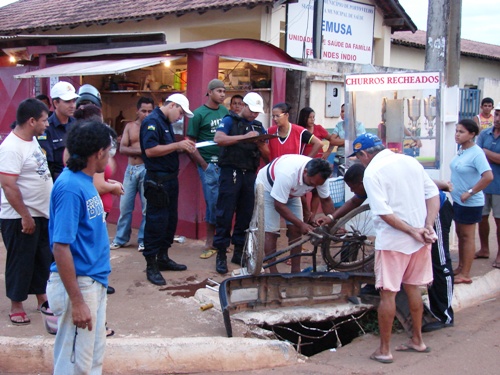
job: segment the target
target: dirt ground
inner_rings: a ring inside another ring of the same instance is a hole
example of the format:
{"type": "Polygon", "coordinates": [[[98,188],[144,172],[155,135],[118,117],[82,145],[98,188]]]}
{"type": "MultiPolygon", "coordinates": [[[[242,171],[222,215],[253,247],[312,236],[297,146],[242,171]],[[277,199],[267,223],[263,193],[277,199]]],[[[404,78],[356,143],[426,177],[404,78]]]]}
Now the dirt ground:
{"type": "MultiPolygon", "coordinates": [[[[162,287],[156,286],[147,281],[145,272],[146,264],[143,254],[137,251],[136,230],[133,230],[131,246],[111,251],[112,272],[108,283],[116,289],[116,293],[108,296],[107,314],[109,327],[115,330],[115,337],[137,338],[142,337],[187,337],[226,336],[222,315],[220,311],[214,308],[204,311],[200,310],[201,303],[193,297],[197,288],[205,288],[208,279],[221,282],[225,277],[215,272],[215,255],[207,260],[199,258],[204,241],[187,239],[183,244],[175,243],[168,253],[173,260],[188,266],[188,270],[180,272],[162,272],[168,284],[162,287]]],[[[9,322],[10,301],[5,295],[5,260],[6,252],[2,241],[0,244],[0,336],[23,337],[31,337],[41,335],[48,335],[43,326],[41,314],[36,311],[37,304],[35,296],[30,296],[24,304],[26,311],[32,322],[29,326],[14,326],[9,322]]],[[[114,238],[115,225],[108,225],[110,241],[114,238]]],[[[230,271],[240,268],[229,261],[232,254],[228,254],[228,266],[230,271]]],[[[312,264],[311,259],[304,259],[301,264],[304,268],[312,264]]],[[[288,272],[291,266],[279,265],[280,272],[288,272]]],[[[318,254],[318,263],[323,265],[323,261],[318,254]]],[[[218,300],[217,292],[213,292],[214,298],[218,300]]],[[[284,238],[279,241],[285,247],[284,238]]]]}
{"type": "MultiPolygon", "coordinates": [[[[116,293],[108,297],[108,326],[116,331],[115,336],[108,339],[151,337],[195,337],[226,336],[221,312],[214,308],[203,311],[199,310],[201,303],[191,296],[198,287],[205,288],[207,278],[220,282],[224,278],[215,272],[215,256],[206,260],[198,258],[204,241],[188,240],[182,244],[176,243],[169,253],[173,259],[188,266],[188,270],[181,272],[162,272],[167,281],[167,287],[154,286],[146,280],[144,257],[137,250],[135,229],[131,246],[111,251],[111,260],[113,271],[110,276],[110,285],[116,288],[116,293]],[[168,288],[190,285],[180,290],[168,288]]],[[[333,372],[340,374],[420,374],[425,371],[430,374],[447,373],[468,374],[474,371],[483,374],[498,373],[498,342],[497,333],[500,329],[498,317],[498,301],[494,300],[458,313],[456,327],[427,334],[429,344],[434,351],[426,355],[395,353],[395,363],[391,365],[382,365],[369,360],[368,356],[375,348],[379,338],[368,335],[336,351],[327,351],[312,357],[303,364],[284,369],[273,369],[251,372],[247,374],[289,374],[291,369],[295,374],[325,374],[333,372]]],[[[50,337],[43,326],[41,314],[36,311],[36,298],[31,295],[25,303],[25,309],[32,321],[28,326],[12,326],[8,317],[10,302],[5,295],[4,271],[6,254],[4,246],[0,242],[0,336],[21,337],[50,337]]],[[[479,276],[491,271],[492,258],[496,253],[496,246],[492,246],[492,255],[489,260],[478,260],[473,263],[472,276],[479,276]]],[[[405,341],[405,334],[394,337],[394,345],[405,341]]],[[[115,225],[109,225],[110,240],[114,237],[115,225]]],[[[303,259],[303,268],[311,264],[311,259],[303,259]]],[[[452,261],[457,262],[456,247],[452,252],[452,261]]],[[[279,271],[287,272],[290,267],[282,264],[279,271]]],[[[279,246],[284,247],[285,240],[282,236],[279,246]]],[[[230,270],[238,267],[228,262],[230,270]]],[[[323,263],[322,258],[318,256],[319,265],[323,263]]]]}

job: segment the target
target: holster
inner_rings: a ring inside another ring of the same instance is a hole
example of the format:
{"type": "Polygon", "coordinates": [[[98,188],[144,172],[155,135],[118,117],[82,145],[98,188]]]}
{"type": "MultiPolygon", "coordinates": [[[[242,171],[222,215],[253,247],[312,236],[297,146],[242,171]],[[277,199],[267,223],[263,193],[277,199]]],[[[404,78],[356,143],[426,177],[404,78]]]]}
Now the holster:
{"type": "Polygon", "coordinates": [[[167,207],[169,204],[169,198],[167,193],[164,189],[163,185],[153,180],[146,180],[144,183],[144,195],[147,200],[147,204],[154,207],[163,208],[167,207]]]}

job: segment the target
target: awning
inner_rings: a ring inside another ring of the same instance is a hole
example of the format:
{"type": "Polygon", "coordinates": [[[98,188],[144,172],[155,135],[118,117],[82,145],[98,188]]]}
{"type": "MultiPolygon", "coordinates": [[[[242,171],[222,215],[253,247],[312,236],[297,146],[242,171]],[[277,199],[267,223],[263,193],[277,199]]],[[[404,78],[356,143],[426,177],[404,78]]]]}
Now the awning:
{"type": "Polygon", "coordinates": [[[252,63],[256,64],[293,70],[305,71],[308,72],[326,74],[331,75],[333,72],[325,70],[314,68],[302,65],[290,63],[267,60],[248,58],[244,57],[226,56],[219,56],[222,58],[233,61],[252,63]]]}
{"type": "Polygon", "coordinates": [[[180,58],[184,56],[164,56],[162,57],[156,57],[132,59],[114,60],[106,60],[94,61],[78,62],[63,64],[25,73],[13,76],[16,78],[25,78],[61,76],[65,77],[74,76],[104,75],[119,74],[138,69],[155,65],[167,61],[172,61],[180,58]]]}

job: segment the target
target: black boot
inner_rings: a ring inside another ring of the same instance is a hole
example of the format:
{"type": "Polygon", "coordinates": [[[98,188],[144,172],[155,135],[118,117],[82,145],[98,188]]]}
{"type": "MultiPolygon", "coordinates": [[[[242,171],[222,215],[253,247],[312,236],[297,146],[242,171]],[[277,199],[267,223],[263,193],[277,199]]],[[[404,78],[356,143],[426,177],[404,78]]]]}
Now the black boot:
{"type": "Polygon", "coordinates": [[[166,281],[165,280],[159,271],[156,256],[152,256],[144,257],[146,258],[147,266],[146,270],[147,276],[148,281],[156,285],[166,285],[166,281]]]}
{"type": "Polygon", "coordinates": [[[228,272],[227,263],[226,249],[218,249],[216,260],[216,271],[220,274],[225,274],[228,272]]]}
{"type": "Polygon", "coordinates": [[[187,266],[180,264],[177,263],[169,258],[167,253],[165,252],[161,252],[157,255],[157,259],[158,267],[160,271],[183,271],[187,269],[187,266]]]}
{"type": "Polygon", "coordinates": [[[241,265],[239,266],[244,266],[244,264],[242,264],[243,252],[243,245],[234,245],[234,252],[231,261],[234,264],[241,265]]]}

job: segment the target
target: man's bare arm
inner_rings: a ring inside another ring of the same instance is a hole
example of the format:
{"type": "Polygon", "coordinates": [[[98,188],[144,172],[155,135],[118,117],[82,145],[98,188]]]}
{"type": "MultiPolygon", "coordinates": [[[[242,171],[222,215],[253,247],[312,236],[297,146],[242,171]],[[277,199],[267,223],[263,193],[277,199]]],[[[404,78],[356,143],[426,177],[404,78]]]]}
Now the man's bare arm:
{"type": "Polygon", "coordinates": [[[4,191],[6,197],[9,203],[16,212],[21,216],[22,228],[22,232],[25,234],[30,234],[34,233],[36,227],[35,222],[30,213],[28,209],[24,203],[21,191],[16,183],[19,176],[17,175],[12,175],[0,174],[0,183],[4,191]]]}

